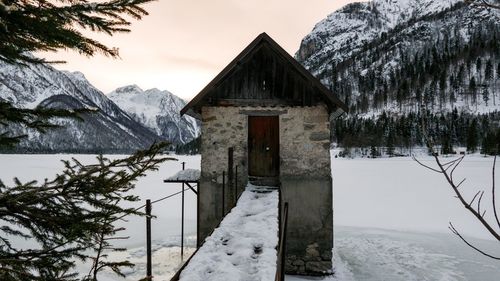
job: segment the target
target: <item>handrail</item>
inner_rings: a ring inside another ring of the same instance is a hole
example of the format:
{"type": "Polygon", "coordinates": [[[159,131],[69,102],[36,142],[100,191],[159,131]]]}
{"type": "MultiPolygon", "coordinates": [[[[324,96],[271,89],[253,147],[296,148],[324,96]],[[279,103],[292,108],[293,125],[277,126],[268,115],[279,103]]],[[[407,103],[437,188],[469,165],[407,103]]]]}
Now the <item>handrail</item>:
{"type": "Polygon", "coordinates": [[[193,253],[179,269],[176,273],[170,280],[171,281],[178,281],[180,279],[180,275],[181,273],[188,264],[192,258],[193,258],[200,248],[197,248],[193,253]]]}
{"type": "Polygon", "coordinates": [[[275,281],[285,281],[285,265],[286,243],[287,224],[288,218],[288,201],[283,204],[281,190],[281,186],[279,189],[279,212],[278,216],[279,224],[279,239],[277,255],[277,266],[276,270],[275,281]]]}
{"type": "MultiPolygon", "coordinates": [[[[218,224],[217,225],[211,232],[207,237],[211,236],[214,231],[219,227],[222,221],[227,214],[224,207],[225,201],[225,187],[226,183],[225,181],[226,173],[225,169],[222,173],[222,217],[218,224]]],[[[201,247],[203,245],[204,241],[203,241],[195,251],[177,271],[175,275],[169,280],[172,281],[177,281],[180,279],[180,275],[181,273],[185,268],[193,257],[201,247]]],[[[230,211],[236,206],[241,194],[238,195],[235,199],[234,203],[229,211],[230,211]]],[[[234,187],[237,191],[238,185],[237,180],[234,185],[234,187]]],[[[236,168],[236,180],[238,175],[237,165],[236,168]]]]}

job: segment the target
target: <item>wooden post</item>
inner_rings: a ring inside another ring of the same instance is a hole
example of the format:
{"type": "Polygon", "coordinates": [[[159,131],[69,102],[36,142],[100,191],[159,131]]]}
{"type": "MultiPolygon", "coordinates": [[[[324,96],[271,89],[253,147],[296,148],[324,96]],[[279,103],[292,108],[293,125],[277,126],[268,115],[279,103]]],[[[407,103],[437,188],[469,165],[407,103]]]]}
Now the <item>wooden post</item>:
{"type": "Polygon", "coordinates": [[[235,178],[234,182],[235,196],[235,204],[234,204],[235,206],[238,199],[238,165],[236,165],[235,168],[235,178]]]}
{"type": "Polygon", "coordinates": [[[220,218],[223,218],[225,214],[225,171],[223,171],[222,176],[222,217],[220,218]]]}
{"type": "Polygon", "coordinates": [[[287,237],[286,232],[287,234],[288,216],[288,202],[285,202],[284,205],[283,223],[283,227],[281,235],[282,235],[282,248],[281,255],[280,259],[282,260],[281,267],[282,277],[284,281],[285,273],[285,269],[286,249],[286,241],[287,237]]]}
{"type": "Polygon", "coordinates": [[[146,232],[147,246],[146,244],[147,250],[147,278],[153,279],[152,278],[152,270],[151,249],[151,211],[152,209],[151,204],[151,200],[147,198],[146,203],[146,232]]]}
{"type": "MultiPolygon", "coordinates": [[[[232,191],[231,193],[230,190],[233,186],[233,182],[234,176],[233,171],[234,149],[233,147],[229,147],[228,150],[228,188],[229,186],[228,193],[232,195],[232,191]]],[[[232,206],[230,196],[228,196],[229,206],[232,206]]],[[[234,202],[236,199],[237,198],[234,198],[234,202]]]]}

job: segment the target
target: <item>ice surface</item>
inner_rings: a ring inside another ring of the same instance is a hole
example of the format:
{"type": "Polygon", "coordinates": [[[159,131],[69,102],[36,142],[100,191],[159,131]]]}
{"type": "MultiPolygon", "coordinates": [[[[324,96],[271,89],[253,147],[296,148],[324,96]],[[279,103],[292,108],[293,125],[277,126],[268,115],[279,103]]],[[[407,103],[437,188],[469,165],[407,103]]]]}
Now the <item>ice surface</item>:
{"type": "Polygon", "coordinates": [[[205,242],[181,273],[180,280],[185,281],[230,280],[273,280],[276,273],[276,264],[278,237],[278,194],[277,189],[266,193],[256,192],[262,187],[256,187],[249,185],[242,194],[237,204],[223,220],[220,225],[205,242]]]}
{"type": "MultiPolygon", "coordinates": [[[[334,209],[335,277],[319,278],[290,276],[286,280],[332,280],[339,281],[362,280],[378,281],[393,280],[437,280],[441,281],[458,280],[497,281],[500,274],[500,264],[484,258],[469,248],[449,232],[447,225],[450,220],[475,243],[493,254],[500,255],[497,242],[475,238],[489,238],[468,212],[459,203],[442,177],[420,166],[408,157],[376,159],[345,159],[332,157],[332,174],[334,185],[334,209]]],[[[157,217],[152,221],[154,255],[153,259],[155,280],[166,281],[180,265],[179,249],[180,239],[180,197],[174,197],[153,205],[153,214],[157,217]]],[[[85,163],[95,162],[95,155],[60,155],[0,155],[0,178],[7,184],[12,184],[12,178],[17,175],[22,180],[52,178],[63,166],[59,159],[69,159],[75,157],[85,163]]],[[[144,250],[145,242],[144,219],[132,217],[121,224],[128,229],[119,235],[132,237],[126,241],[119,241],[120,245],[128,249],[125,258],[129,258],[139,265],[129,272],[126,279],[106,273],[101,280],[138,280],[137,276],[144,276],[144,250]]],[[[180,184],[164,184],[163,180],[182,168],[178,161],[170,161],[163,164],[158,172],[152,172],[140,179],[134,192],[142,199],[132,205],[141,206],[147,198],[154,200],[181,190],[180,184]]],[[[466,177],[463,189],[469,195],[479,188],[486,189],[490,187],[492,158],[469,154],[455,173],[457,178],[466,177]]],[[[196,228],[196,198],[193,192],[186,192],[186,233],[194,236],[196,228]]],[[[182,162],[186,162],[186,169],[200,169],[200,156],[176,156],[182,162]]],[[[432,159],[426,155],[418,157],[427,164],[432,164],[432,159]]],[[[85,265],[79,264],[78,271],[85,272],[85,265]]],[[[185,244],[194,245],[194,240],[188,238],[185,244]]],[[[497,171],[497,183],[500,178],[497,171]]]]}
{"type": "MultiPolygon", "coordinates": [[[[433,172],[421,166],[409,157],[397,157],[393,158],[363,159],[350,159],[332,158],[332,174],[334,186],[334,225],[338,225],[405,230],[415,232],[432,232],[449,233],[448,226],[450,221],[464,234],[478,238],[491,239],[486,233],[482,227],[460,203],[442,175],[433,172]]],[[[484,202],[491,202],[490,190],[491,184],[491,171],[493,158],[476,155],[468,155],[454,173],[455,178],[458,182],[463,178],[467,178],[461,189],[470,201],[478,190],[486,190],[483,204],[486,209],[490,204],[484,202]]],[[[428,165],[435,165],[433,158],[428,156],[418,156],[419,160],[428,165]]],[[[490,219],[493,212],[489,208],[485,216],[490,219]]],[[[496,181],[500,182],[500,173],[496,173],[496,181]]],[[[455,158],[449,157],[442,160],[447,161],[455,158]]]]}
{"type": "MultiPolygon", "coordinates": [[[[419,281],[425,280],[446,281],[497,281],[500,274],[500,267],[499,263],[474,252],[451,234],[423,233],[417,233],[365,228],[335,226],[335,248],[334,255],[336,268],[334,276],[319,277],[286,276],[287,281],[319,280],[332,281],[419,281]]],[[[499,252],[500,248],[497,242],[472,239],[474,243],[486,249],[499,252]]]]}

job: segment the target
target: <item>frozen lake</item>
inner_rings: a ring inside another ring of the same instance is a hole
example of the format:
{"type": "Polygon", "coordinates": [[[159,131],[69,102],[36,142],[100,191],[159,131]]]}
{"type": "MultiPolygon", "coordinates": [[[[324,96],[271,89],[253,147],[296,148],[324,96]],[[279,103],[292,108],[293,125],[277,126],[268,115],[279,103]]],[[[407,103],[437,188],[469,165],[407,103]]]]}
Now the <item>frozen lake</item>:
{"type": "MultiPolygon", "coordinates": [[[[492,254],[500,255],[498,244],[487,235],[469,213],[460,205],[442,176],[421,167],[410,158],[370,159],[350,159],[332,158],[332,170],[334,185],[334,213],[337,277],[328,280],[497,280],[500,275],[500,263],[482,257],[460,242],[447,228],[450,221],[463,233],[481,245],[492,254]]],[[[154,265],[155,280],[167,280],[179,265],[180,195],[153,205],[153,214],[158,217],[152,223],[155,248],[154,265]]],[[[59,159],[70,159],[73,155],[55,155],[0,155],[0,177],[7,185],[12,184],[12,179],[15,175],[23,181],[50,178],[64,167],[59,159]]],[[[138,182],[135,193],[141,196],[141,200],[160,198],[181,190],[179,185],[163,183],[163,179],[173,175],[182,168],[180,162],[186,162],[186,168],[200,169],[200,156],[178,156],[179,161],[171,161],[163,164],[159,171],[150,173],[138,182]]],[[[484,189],[489,196],[492,159],[474,155],[468,156],[455,173],[457,178],[466,177],[467,181],[462,188],[470,196],[475,190],[484,189]]],[[[128,272],[128,280],[136,280],[143,275],[145,238],[144,219],[131,217],[124,224],[131,239],[119,243],[131,250],[121,255],[139,265],[135,270],[128,272]]],[[[196,198],[192,192],[186,192],[186,231],[190,236],[187,241],[188,245],[195,245],[196,198]]],[[[89,163],[95,160],[95,155],[74,155],[80,162],[89,163]]],[[[124,280],[112,275],[106,275],[104,280],[124,280]]],[[[432,164],[432,158],[421,156],[422,161],[432,164]]],[[[488,205],[492,197],[484,197],[484,204],[488,205]]],[[[308,280],[289,276],[288,280],[308,280]]],[[[139,207],[144,202],[135,202],[139,207]]],[[[486,216],[491,215],[491,208],[486,216]]]]}

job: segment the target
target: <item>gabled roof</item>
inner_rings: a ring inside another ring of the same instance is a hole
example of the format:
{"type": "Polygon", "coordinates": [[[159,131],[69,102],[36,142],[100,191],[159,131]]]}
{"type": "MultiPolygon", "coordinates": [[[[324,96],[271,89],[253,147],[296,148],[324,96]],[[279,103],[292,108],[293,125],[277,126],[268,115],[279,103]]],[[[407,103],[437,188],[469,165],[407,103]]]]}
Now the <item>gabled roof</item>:
{"type": "Polygon", "coordinates": [[[227,78],[238,68],[239,68],[245,59],[250,56],[264,44],[265,44],[283,59],[286,63],[303,77],[319,96],[328,104],[331,111],[335,111],[336,116],[348,111],[347,106],[341,101],[316,78],[307,70],[301,65],[280,46],[268,35],[265,33],[261,33],[258,37],[253,40],[246,48],[223,69],[208,85],[185,106],[181,111],[181,115],[187,114],[196,118],[200,117],[199,112],[196,112],[195,108],[200,108],[223,81],[227,78]]]}

